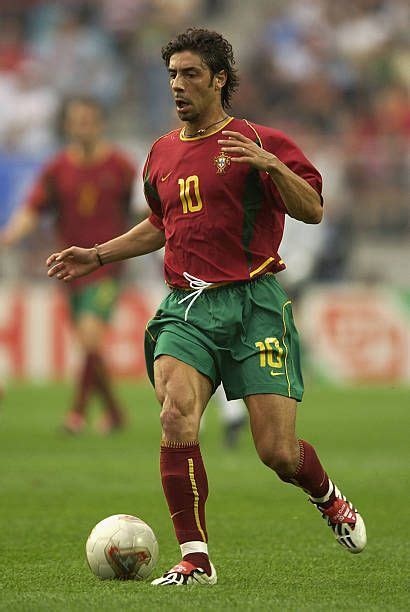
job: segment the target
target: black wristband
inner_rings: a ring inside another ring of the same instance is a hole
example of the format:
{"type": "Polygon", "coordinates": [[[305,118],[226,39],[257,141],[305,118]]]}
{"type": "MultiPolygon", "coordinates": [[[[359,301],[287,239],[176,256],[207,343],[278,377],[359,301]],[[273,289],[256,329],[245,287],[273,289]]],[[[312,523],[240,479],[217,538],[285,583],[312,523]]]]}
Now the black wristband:
{"type": "Polygon", "coordinates": [[[96,254],[96,256],[100,266],[102,267],[104,264],[98,250],[98,244],[95,244],[94,247],[96,254]]]}

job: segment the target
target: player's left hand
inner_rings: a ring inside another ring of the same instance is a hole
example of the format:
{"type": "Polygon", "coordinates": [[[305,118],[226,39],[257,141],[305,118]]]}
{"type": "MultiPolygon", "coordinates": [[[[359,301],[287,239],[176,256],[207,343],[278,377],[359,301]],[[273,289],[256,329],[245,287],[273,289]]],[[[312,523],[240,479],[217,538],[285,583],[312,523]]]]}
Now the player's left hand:
{"type": "Polygon", "coordinates": [[[231,157],[231,162],[247,163],[261,171],[268,171],[277,167],[282,163],[276,156],[260,147],[253,141],[242,134],[237,132],[227,130],[223,130],[222,134],[228,138],[218,140],[222,151],[230,155],[236,155],[231,157]]]}

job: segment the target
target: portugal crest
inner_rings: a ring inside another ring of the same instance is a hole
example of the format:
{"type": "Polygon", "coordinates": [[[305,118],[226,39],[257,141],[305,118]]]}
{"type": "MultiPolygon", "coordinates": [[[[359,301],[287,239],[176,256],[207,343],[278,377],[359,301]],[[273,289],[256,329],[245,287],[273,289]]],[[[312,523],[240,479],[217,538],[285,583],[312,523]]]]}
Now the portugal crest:
{"type": "Polygon", "coordinates": [[[231,160],[230,156],[223,152],[220,152],[214,159],[214,165],[216,166],[216,170],[217,174],[224,174],[227,170],[231,164],[231,160]]]}

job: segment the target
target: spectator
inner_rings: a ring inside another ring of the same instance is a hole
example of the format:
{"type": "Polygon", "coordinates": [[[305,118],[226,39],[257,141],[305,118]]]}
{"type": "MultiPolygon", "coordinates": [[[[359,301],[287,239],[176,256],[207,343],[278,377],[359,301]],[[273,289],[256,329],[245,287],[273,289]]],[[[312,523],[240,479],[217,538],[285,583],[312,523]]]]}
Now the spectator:
{"type": "Polygon", "coordinates": [[[53,75],[53,83],[58,92],[63,96],[80,92],[94,96],[107,105],[113,105],[120,97],[124,74],[123,69],[116,57],[108,35],[94,24],[87,12],[76,10],[68,10],[61,13],[55,29],[51,30],[41,39],[34,41],[33,50],[47,68],[48,73],[53,75]]]}
{"type": "Polygon", "coordinates": [[[26,59],[16,67],[14,74],[5,81],[0,79],[0,102],[2,110],[0,117],[0,148],[7,151],[33,155],[43,155],[50,152],[55,144],[53,131],[58,102],[58,98],[54,89],[45,81],[44,68],[38,61],[26,59]]]}

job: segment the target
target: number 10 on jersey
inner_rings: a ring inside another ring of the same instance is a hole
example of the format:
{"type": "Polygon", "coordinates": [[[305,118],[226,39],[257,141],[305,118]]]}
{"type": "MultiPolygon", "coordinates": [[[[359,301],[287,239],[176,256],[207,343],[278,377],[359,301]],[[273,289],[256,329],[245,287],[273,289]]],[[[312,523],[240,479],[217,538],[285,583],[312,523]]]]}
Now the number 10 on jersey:
{"type": "Polygon", "coordinates": [[[199,189],[199,179],[197,175],[192,175],[185,179],[183,178],[178,179],[178,183],[180,188],[180,197],[184,214],[199,212],[203,207],[203,205],[199,189]]]}

